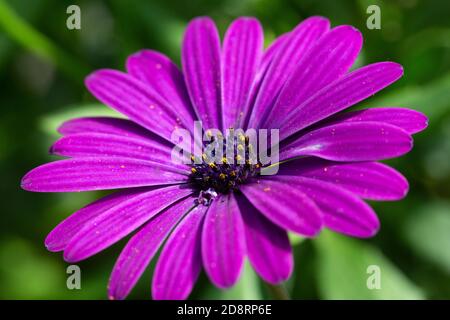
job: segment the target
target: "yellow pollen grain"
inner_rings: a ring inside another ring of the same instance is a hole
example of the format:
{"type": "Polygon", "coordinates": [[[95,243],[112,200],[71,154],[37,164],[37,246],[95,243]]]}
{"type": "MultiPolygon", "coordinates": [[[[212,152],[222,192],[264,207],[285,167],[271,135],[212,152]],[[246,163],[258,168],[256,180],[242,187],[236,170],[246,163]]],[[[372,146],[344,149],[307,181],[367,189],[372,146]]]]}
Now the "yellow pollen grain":
{"type": "Polygon", "coordinates": [[[223,180],[227,177],[226,176],[224,173],[221,173],[219,176],[220,179],[223,180]]]}
{"type": "Polygon", "coordinates": [[[191,168],[191,172],[194,174],[198,172],[197,171],[195,168],[191,168]]]}
{"type": "Polygon", "coordinates": [[[269,187],[267,187],[263,189],[264,192],[268,192],[272,189],[269,187]]]}

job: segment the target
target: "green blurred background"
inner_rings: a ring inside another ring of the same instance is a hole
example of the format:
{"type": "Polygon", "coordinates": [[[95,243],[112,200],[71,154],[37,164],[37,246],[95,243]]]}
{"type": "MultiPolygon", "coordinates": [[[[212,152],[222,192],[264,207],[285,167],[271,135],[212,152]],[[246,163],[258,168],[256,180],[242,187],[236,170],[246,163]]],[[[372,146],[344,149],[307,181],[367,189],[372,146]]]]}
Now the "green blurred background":
{"type": "MultiPolygon", "coordinates": [[[[181,39],[185,25],[193,16],[208,15],[214,18],[222,33],[234,18],[241,15],[257,16],[264,25],[267,45],[276,36],[289,30],[306,17],[319,14],[328,17],[333,25],[352,24],[361,30],[365,38],[365,43],[358,65],[385,60],[397,61],[405,67],[405,76],[395,84],[359,106],[405,106],[424,112],[430,119],[429,129],[415,136],[415,148],[411,153],[390,163],[406,175],[411,185],[409,196],[401,202],[372,203],[382,222],[382,230],[371,240],[351,239],[327,232],[312,241],[294,238],[296,266],[294,274],[286,286],[294,299],[450,299],[450,1],[442,0],[339,1],[291,0],[286,1],[264,0],[168,0],[122,1],[0,0],[0,162],[1,168],[0,299],[105,299],[108,277],[125,240],[80,264],[82,272],[81,290],[66,289],[67,267],[60,254],[47,252],[43,243],[45,236],[57,223],[82,206],[99,197],[99,193],[55,194],[28,193],[19,188],[20,178],[27,170],[55,158],[48,155],[47,149],[57,137],[56,128],[63,120],[83,115],[114,114],[93,100],[84,87],[82,78],[91,71],[102,67],[123,69],[126,56],[142,48],[152,48],[163,52],[179,62],[181,39]],[[82,30],[67,30],[66,25],[66,9],[71,3],[81,6],[82,30]],[[380,5],[382,17],[381,31],[366,29],[367,7],[372,4],[380,5]],[[368,265],[378,265],[381,269],[381,290],[369,290],[366,286],[368,265]]],[[[191,297],[200,299],[215,298],[269,298],[268,291],[248,266],[237,286],[228,291],[219,291],[202,275],[191,297]]],[[[152,265],[129,297],[144,299],[149,298],[152,265]]]]}

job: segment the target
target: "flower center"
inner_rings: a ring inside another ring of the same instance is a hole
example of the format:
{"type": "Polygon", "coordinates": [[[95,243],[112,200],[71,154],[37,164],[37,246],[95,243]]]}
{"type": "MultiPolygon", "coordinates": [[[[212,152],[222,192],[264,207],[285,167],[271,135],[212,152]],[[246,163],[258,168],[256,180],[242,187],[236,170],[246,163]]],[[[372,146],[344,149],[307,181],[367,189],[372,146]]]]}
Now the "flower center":
{"type": "Polygon", "coordinates": [[[204,148],[205,152],[199,157],[191,156],[192,163],[190,179],[200,190],[199,202],[203,203],[207,205],[217,194],[225,194],[238,190],[240,185],[244,183],[248,179],[259,174],[261,166],[253,152],[254,148],[249,142],[249,138],[241,134],[237,136],[228,136],[226,139],[220,135],[211,138],[211,140],[204,144],[204,148]]]}

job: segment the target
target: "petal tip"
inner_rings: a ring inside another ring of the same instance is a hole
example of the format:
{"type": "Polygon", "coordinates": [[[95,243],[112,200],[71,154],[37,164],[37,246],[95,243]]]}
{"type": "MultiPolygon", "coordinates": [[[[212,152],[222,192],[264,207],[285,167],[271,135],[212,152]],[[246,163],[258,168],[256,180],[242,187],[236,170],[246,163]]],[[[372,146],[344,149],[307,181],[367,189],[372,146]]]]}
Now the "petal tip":
{"type": "Polygon", "coordinates": [[[33,181],[31,177],[30,176],[34,169],[25,174],[21,180],[20,185],[23,190],[30,191],[35,191],[33,187],[33,181]]]}
{"type": "Polygon", "coordinates": [[[44,241],[44,244],[47,250],[51,252],[58,252],[64,250],[64,248],[57,244],[53,238],[52,231],[46,238],[44,241]]]}

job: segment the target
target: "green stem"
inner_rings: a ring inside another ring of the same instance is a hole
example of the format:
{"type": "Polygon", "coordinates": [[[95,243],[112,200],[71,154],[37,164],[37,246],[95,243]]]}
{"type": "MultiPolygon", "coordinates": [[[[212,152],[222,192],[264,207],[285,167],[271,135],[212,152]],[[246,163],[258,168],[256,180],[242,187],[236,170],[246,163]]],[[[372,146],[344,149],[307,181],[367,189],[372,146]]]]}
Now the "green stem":
{"type": "Polygon", "coordinates": [[[273,285],[266,283],[265,283],[271,297],[276,300],[290,300],[290,297],[288,292],[283,284],[277,285],[273,285]]]}
{"type": "Polygon", "coordinates": [[[89,69],[85,65],[81,64],[70,55],[65,52],[57,46],[47,37],[35,29],[27,22],[18,15],[14,11],[4,0],[0,0],[0,26],[10,38],[30,51],[58,67],[67,75],[77,81],[81,81],[89,71],[89,69]]]}

